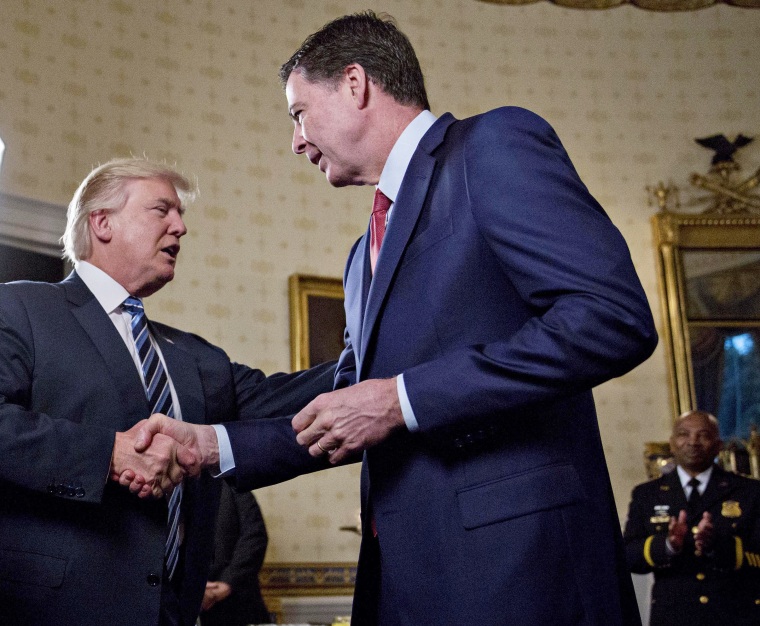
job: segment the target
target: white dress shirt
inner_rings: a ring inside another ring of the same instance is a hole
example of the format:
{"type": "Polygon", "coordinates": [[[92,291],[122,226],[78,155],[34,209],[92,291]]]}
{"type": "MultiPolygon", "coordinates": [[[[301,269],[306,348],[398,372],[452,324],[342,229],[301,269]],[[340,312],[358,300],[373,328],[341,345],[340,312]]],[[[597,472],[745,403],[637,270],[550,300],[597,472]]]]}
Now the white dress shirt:
{"type": "MultiPolygon", "coordinates": [[[[132,316],[120,307],[125,299],[130,296],[126,289],[106,273],[97,267],[85,261],[78,261],[75,265],[76,272],[93,294],[108,315],[125,344],[135,364],[137,370],[144,385],[144,376],[141,362],[131,329],[132,316]]],[[[181,420],[181,408],[170,374],[158,343],[151,337],[152,342],[166,372],[176,418],[181,420]]]]}
{"type": "MultiPolygon", "coordinates": [[[[392,228],[392,216],[399,191],[410,162],[422,138],[437,119],[429,110],[424,110],[406,127],[395,143],[383,168],[377,188],[393,202],[387,216],[386,233],[392,228]]],[[[405,388],[403,373],[396,377],[398,395],[404,420],[408,429],[412,432],[419,430],[419,426],[405,388]]]]}

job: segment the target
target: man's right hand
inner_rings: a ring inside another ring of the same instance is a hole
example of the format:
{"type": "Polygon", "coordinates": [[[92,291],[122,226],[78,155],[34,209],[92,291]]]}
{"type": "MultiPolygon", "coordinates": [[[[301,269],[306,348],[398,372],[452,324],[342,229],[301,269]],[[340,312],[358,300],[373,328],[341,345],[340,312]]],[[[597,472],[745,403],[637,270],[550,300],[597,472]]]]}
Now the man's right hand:
{"type": "Polygon", "coordinates": [[[671,518],[668,531],[668,538],[667,538],[671,548],[675,554],[679,554],[683,548],[684,539],[689,529],[686,522],[687,520],[687,515],[685,510],[680,510],[678,518],[672,516],[671,518]]]}
{"type": "Polygon", "coordinates": [[[159,433],[152,438],[151,445],[138,448],[137,441],[147,420],[143,420],[125,432],[117,432],[111,461],[110,478],[129,488],[131,492],[143,497],[151,496],[158,498],[171,491],[189,473],[188,468],[194,467],[198,462],[194,453],[171,437],[159,433]],[[139,475],[140,481],[134,481],[139,475]]]}

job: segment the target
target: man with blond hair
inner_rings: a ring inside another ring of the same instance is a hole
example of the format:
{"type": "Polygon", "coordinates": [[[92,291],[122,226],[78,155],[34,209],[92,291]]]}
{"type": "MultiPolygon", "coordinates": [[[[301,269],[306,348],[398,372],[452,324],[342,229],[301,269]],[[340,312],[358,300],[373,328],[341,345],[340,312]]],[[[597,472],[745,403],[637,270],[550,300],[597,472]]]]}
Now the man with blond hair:
{"type": "MultiPolygon", "coordinates": [[[[141,159],[118,159],[95,168],[79,186],[69,206],[64,248],[76,269],[58,284],[23,282],[0,284],[0,623],[16,626],[50,624],[86,626],[192,626],[199,612],[207,578],[220,483],[207,474],[185,481],[186,468],[198,467],[198,458],[173,440],[158,434],[144,453],[134,452],[135,428],[154,412],[193,424],[210,424],[243,416],[265,417],[269,394],[299,375],[264,376],[262,372],[232,363],[224,352],[196,336],[147,320],[142,302],[173,279],[182,238],[187,231],[182,217],[194,186],[173,169],[141,159]],[[145,480],[142,500],[125,487],[137,471],[145,480]]],[[[303,398],[293,391],[279,394],[272,411],[293,412],[331,383],[331,371],[322,386],[299,385],[303,398]]]]}

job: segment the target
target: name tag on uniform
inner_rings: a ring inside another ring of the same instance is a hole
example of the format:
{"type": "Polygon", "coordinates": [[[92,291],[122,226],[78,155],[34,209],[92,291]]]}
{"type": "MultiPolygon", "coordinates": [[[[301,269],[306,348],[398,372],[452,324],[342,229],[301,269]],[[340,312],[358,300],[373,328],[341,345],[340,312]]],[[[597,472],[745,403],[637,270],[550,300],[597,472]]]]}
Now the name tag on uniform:
{"type": "Polygon", "coordinates": [[[669,505],[654,505],[654,515],[650,518],[650,522],[654,524],[664,523],[668,523],[670,520],[669,505]]]}

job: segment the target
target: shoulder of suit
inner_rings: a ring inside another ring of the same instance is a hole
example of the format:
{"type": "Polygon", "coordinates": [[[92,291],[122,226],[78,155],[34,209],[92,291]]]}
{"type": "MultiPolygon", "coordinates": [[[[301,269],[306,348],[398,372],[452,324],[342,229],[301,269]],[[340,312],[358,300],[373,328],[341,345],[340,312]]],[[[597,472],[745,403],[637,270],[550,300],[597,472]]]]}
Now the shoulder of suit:
{"type": "Polygon", "coordinates": [[[721,469],[716,467],[710,480],[717,480],[721,482],[726,483],[734,487],[739,487],[759,492],[760,494],[760,481],[756,479],[750,478],[743,475],[721,469]]]}
{"type": "Polygon", "coordinates": [[[15,281],[8,283],[0,283],[0,291],[3,295],[3,300],[7,302],[7,298],[14,298],[21,301],[33,300],[37,301],[52,298],[59,298],[64,294],[63,283],[51,283],[35,281],[15,281]]]}
{"type": "Polygon", "coordinates": [[[226,358],[228,357],[223,349],[211,343],[202,337],[198,335],[169,326],[160,322],[152,322],[153,326],[157,329],[161,336],[174,343],[186,349],[192,348],[207,349],[218,353],[226,358]]]}
{"type": "Polygon", "coordinates": [[[60,291],[63,283],[52,283],[36,281],[23,280],[4,283],[0,283],[0,289],[20,294],[29,293],[52,293],[60,291]]]}
{"type": "Polygon", "coordinates": [[[499,126],[532,127],[545,128],[550,126],[546,120],[537,114],[525,108],[513,106],[503,106],[460,121],[466,125],[471,125],[474,127],[501,127],[499,126]]]}
{"type": "Polygon", "coordinates": [[[669,489],[668,482],[669,484],[668,475],[663,475],[659,477],[642,483],[634,487],[633,493],[634,497],[652,492],[657,492],[669,489]]]}

